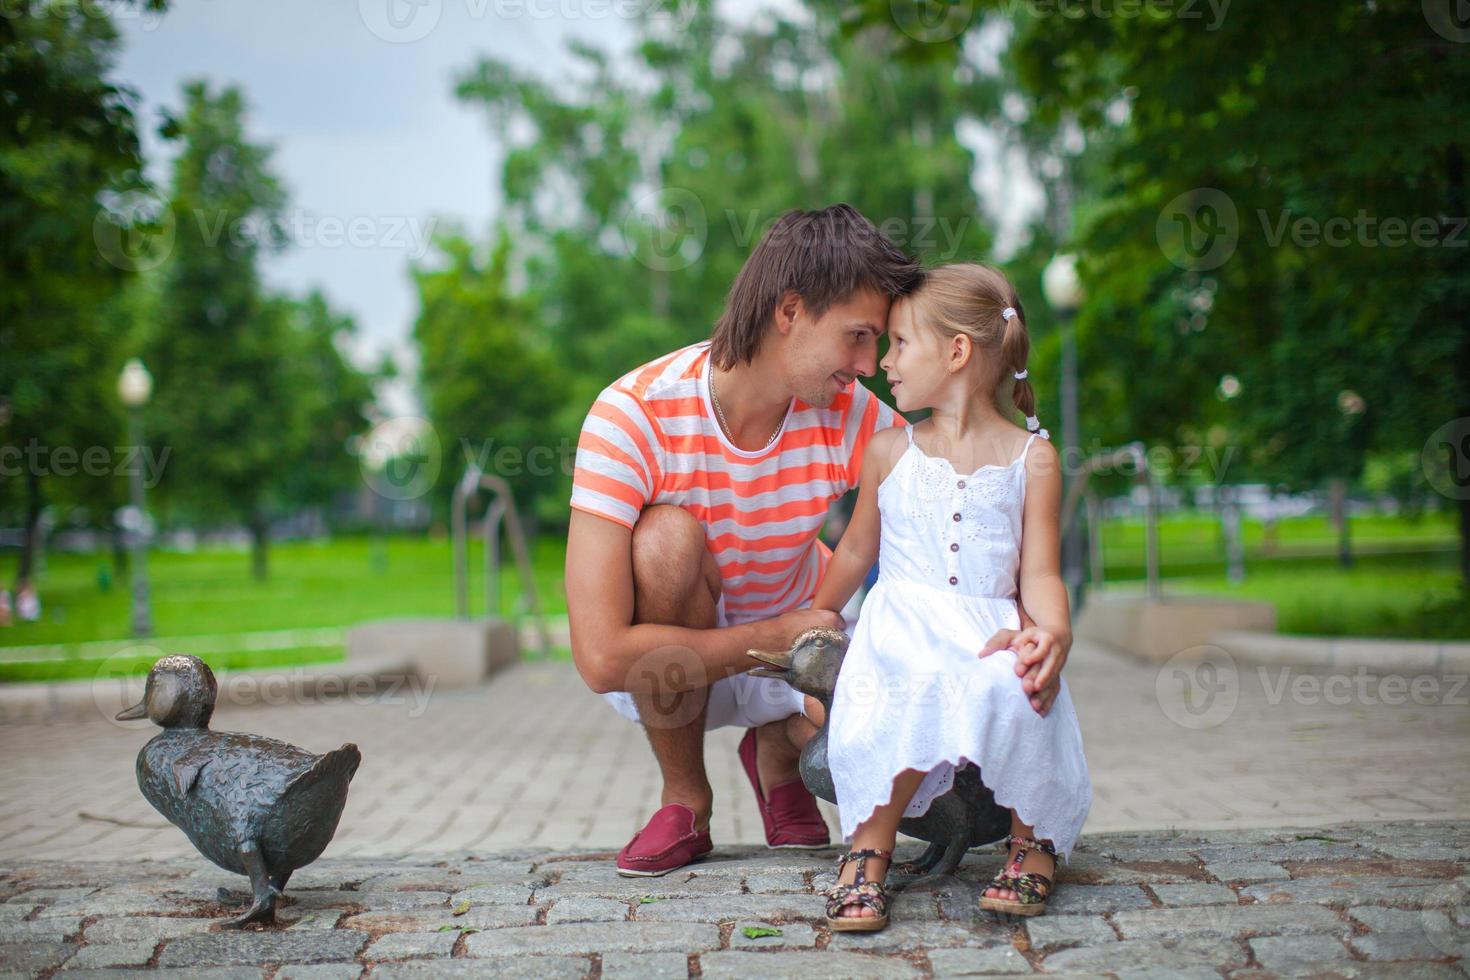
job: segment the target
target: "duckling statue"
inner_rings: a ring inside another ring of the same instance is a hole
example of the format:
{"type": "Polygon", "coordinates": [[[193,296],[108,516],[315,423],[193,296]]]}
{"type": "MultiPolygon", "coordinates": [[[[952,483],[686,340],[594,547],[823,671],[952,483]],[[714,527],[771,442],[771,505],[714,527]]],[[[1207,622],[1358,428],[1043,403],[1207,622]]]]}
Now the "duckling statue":
{"type": "Polygon", "coordinates": [[[115,715],[118,720],[148,718],[164,729],[141,749],[135,766],[140,789],[150,804],[180,829],[206,858],[225,870],[249,876],[254,900],[245,914],[221,924],[235,929],[250,922],[273,923],[276,902],[293,871],[314,861],[332,839],[345,804],[348,786],[362,760],[358,748],[350,743],[320,757],[281,741],[251,734],[210,731],[208,727],[217,696],[217,681],[206,663],[193,656],[175,655],[161,658],[150,669],[142,702],[115,715]]]}
{"type": "MultiPolygon", "coordinates": [[[[919,859],[894,867],[897,872],[934,878],[953,872],[969,849],[998,841],[1010,834],[1010,812],[996,803],[991,792],[981,781],[978,768],[969,763],[955,772],[952,788],[934,800],[922,816],[902,818],[898,830],[905,835],[929,843],[929,847],[919,859]]],[[[815,796],[836,804],[835,791],[827,761],[828,726],[837,679],[850,639],[840,630],[816,627],[797,635],[789,651],[748,650],[748,655],[762,663],[749,674],[781,679],[797,690],[822,702],[828,717],[800,753],[799,770],[804,783],[815,796]]]]}

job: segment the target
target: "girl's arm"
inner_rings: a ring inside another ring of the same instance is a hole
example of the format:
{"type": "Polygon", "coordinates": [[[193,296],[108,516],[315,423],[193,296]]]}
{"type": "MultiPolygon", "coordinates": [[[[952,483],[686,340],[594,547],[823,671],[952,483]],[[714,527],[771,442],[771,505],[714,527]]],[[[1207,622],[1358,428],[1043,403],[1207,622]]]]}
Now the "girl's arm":
{"type": "Polygon", "coordinates": [[[1072,644],[1068,594],[1060,571],[1060,511],[1062,484],[1059,453],[1047,439],[1033,441],[1026,463],[1027,482],[1024,506],[1019,589],[1035,625],[1023,629],[1009,642],[1030,674],[1023,679],[1023,687],[1032,695],[1032,705],[1044,715],[1059,691],[1058,681],[1072,644]]]}
{"type": "Polygon", "coordinates": [[[864,580],[878,556],[880,529],[877,489],[891,468],[890,456],[901,427],[894,427],[875,433],[870,439],[864,455],[859,478],[859,496],[851,519],[816,591],[811,608],[826,609],[840,613],[864,580]]]}

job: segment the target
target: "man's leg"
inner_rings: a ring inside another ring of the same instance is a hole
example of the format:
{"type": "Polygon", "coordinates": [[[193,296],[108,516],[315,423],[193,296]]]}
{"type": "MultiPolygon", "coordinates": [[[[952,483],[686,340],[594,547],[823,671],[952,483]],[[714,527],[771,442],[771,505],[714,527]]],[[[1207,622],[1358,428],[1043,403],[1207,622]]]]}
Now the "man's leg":
{"type": "MultiPolygon", "coordinates": [[[[657,505],[644,510],[634,528],[632,551],[635,598],[634,622],[673,625],[696,629],[715,628],[721,583],[718,566],[708,549],[703,529],[692,515],[677,506],[657,505]]],[[[684,803],[696,812],[696,829],[708,827],[713,797],[704,764],[704,737],[708,699],[707,685],[684,691],[659,690],[650,694],[636,693],[633,697],[663,778],[662,804],[684,803]]],[[[684,656],[662,650],[665,655],[649,661],[657,664],[654,679],[683,684],[704,675],[704,667],[691,650],[684,656]]]]}

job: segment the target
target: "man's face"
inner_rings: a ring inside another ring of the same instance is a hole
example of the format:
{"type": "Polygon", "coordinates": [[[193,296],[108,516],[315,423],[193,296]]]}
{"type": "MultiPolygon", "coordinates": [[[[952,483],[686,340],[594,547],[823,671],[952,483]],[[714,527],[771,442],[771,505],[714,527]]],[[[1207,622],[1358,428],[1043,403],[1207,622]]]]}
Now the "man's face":
{"type": "Polygon", "coordinates": [[[859,376],[871,376],[876,372],[878,340],[885,327],[890,305],[890,299],[878,292],[864,289],[834,304],[819,317],[814,318],[801,307],[797,313],[789,337],[789,355],[786,359],[787,381],[795,396],[814,407],[825,408],[859,376]]]}

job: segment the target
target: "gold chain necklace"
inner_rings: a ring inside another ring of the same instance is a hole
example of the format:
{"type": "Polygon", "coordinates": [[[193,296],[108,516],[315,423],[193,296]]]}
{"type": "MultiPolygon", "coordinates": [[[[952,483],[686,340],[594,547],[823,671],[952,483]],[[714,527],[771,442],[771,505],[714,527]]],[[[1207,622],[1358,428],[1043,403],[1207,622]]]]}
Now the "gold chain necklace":
{"type": "MultiPolygon", "coordinates": [[[[733,433],[726,419],[714,387],[713,372],[711,371],[709,382],[709,389],[712,402],[723,430],[733,446],[734,442],[733,433]]],[[[767,449],[774,444],[784,425],[785,417],[783,414],[783,418],[761,451],[767,449]]]]}

